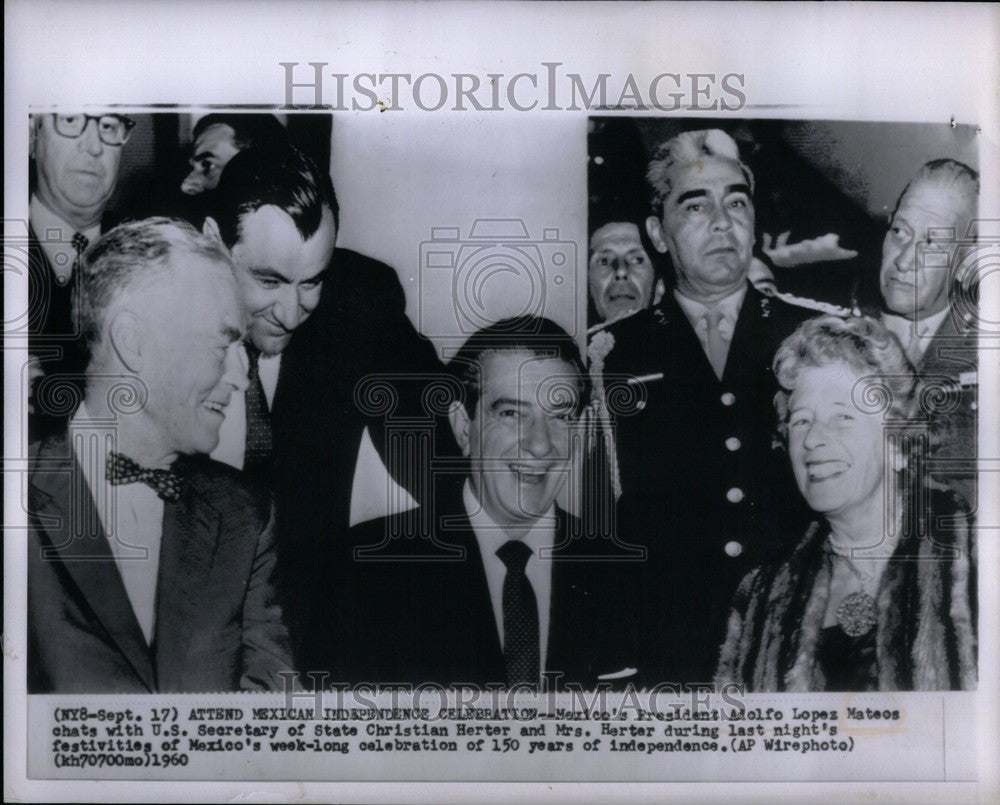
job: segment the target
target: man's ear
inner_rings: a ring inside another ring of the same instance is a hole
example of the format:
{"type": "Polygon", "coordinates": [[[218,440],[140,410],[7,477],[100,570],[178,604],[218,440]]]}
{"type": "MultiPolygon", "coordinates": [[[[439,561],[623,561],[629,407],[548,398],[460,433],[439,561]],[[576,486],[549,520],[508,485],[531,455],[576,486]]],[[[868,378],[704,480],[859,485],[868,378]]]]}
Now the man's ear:
{"type": "Polygon", "coordinates": [[[448,414],[449,421],[455,438],[465,457],[470,456],[470,429],[471,421],[463,403],[456,400],[451,403],[449,407],[448,414]]]}
{"type": "Polygon", "coordinates": [[[667,244],[664,237],[660,220],[654,216],[649,216],[646,220],[646,231],[657,250],[662,253],[667,253],[667,244]]]}
{"type": "Polygon", "coordinates": [[[114,315],[108,330],[111,348],[125,367],[132,373],[139,373],[143,363],[142,334],[141,322],[131,310],[120,310],[114,315]]]}
{"type": "Polygon", "coordinates": [[[226,247],[221,235],[219,227],[216,221],[211,216],[206,216],[203,225],[202,232],[205,236],[218,242],[218,244],[224,247],[228,254],[229,251],[228,247],[226,247]]]}
{"type": "Polygon", "coordinates": [[[658,306],[665,292],[666,288],[664,280],[661,278],[656,280],[654,287],[652,301],[652,306],[654,307],[658,306]]]}

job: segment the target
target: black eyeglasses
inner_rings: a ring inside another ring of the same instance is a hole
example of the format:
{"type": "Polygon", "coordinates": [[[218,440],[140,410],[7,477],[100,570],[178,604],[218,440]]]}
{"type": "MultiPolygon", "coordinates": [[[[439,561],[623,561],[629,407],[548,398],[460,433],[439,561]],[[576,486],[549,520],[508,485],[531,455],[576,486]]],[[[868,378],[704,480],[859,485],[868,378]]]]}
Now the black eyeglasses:
{"type": "Polygon", "coordinates": [[[129,138],[132,129],[135,125],[135,121],[125,116],[111,114],[98,116],[83,114],[75,114],[69,115],[53,114],[54,129],[58,135],[69,138],[79,138],[85,131],[91,119],[97,122],[97,132],[101,142],[106,145],[119,147],[125,144],[129,138]]]}

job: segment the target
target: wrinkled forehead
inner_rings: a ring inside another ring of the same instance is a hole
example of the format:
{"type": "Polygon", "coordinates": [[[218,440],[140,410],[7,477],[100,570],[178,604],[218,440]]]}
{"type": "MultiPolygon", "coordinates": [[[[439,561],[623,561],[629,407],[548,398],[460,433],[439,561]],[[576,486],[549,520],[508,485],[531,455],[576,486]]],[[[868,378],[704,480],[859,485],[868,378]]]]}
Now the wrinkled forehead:
{"type": "Polygon", "coordinates": [[[481,400],[487,405],[499,398],[519,399],[528,402],[548,401],[551,405],[553,398],[574,406],[578,398],[579,373],[569,363],[553,355],[540,355],[523,349],[509,350],[498,349],[485,352],[480,357],[481,400]],[[562,395],[570,390],[573,395],[571,400],[564,400],[562,395]]]}
{"type": "Polygon", "coordinates": [[[953,182],[942,181],[931,178],[918,181],[909,187],[901,199],[893,218],[922,216],[943,226],[955,226],[964,229],[977,212],[977,197],[975,193],[965,189],[953,182]]]}
{"type": "Polygon", "coordinates": [[[750,198],[749,181],[738,162],[724,157],[709,155],[701,155],[698,159],[691,161],[678,161],[669,168],[670,192],[664,202],[669,205],[677,200],[680,195],[692,192],[723,193],[730,187],[743,187],[750,198]]]}
{"type": "Polygon", "coordinates": [[[614,247],[627,249],[634,248],[642,248],[642,244],[638,224],[626,221],[608,223],[598,228],[591,237],[590,245],[591,251],[597,251],[603,248],[614,247]]]}
{"type": "Polygon", "coordinates": [[[806,365],[799,368],[791,390],[790,399],[793,404],[797,401],[801,403],[810,400],[830,402],[851,400],[855,389],[861,378],[860,374],[845,361],[837,360],[820,365],[806,365]]]}

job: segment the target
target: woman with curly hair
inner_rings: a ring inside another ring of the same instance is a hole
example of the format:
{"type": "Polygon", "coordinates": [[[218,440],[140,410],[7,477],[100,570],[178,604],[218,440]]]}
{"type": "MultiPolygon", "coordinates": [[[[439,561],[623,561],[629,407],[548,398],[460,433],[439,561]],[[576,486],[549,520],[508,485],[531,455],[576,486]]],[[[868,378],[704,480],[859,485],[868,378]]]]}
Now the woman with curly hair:
{"type": "Polygon", "coordinates": [[[806,322],[782,343],[774,359],[774,370],[782,389],[775,398],[779,424],[799,490],[817,517],[785,560],[755,569],[745,577],[734,599],[717,673],[717,681],[743,683],[748,691],[838,691],[971,689],[976,687],[975,564],[965,506],[946,490],[932,488],[920,480],[919,452],[908,449],[927,439],[914,414],[919,382],[896,340],[875,319],[821,316],[806,322]]]}

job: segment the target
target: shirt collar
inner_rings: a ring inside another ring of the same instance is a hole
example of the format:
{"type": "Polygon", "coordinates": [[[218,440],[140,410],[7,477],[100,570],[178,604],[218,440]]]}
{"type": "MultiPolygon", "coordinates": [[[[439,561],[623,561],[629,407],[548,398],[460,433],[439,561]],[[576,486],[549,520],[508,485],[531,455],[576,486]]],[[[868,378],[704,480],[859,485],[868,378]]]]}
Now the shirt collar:
{"type": "MultiPolygon", "coordinates": [[[[29,212],[32,228],[36,236],[42,244],[55,240],[65,243],[70,243],[77,230],[61,218],[58,214],[51,210],[40,200],[38,196],[33,194],[30,199],[29,212]],[[59,233],[56,237],[55,231],[59,233]]],[[[97,224],[80,231],[91,243],[102,234],[99,220],[97,224]]]]}
{"type": "MultiPolygon", "coordinates": [[[[463,502],[478,543],[482,556],[497,560],[496,551],[511,539],[503,528],[492,519],[480,504],[471,486],[471,481],[466,479],[463,491],[463,502]]],[[[548,513],[538,519],[534,525],[521,540],[532,550],[534,558],[542,558],[540,549],[552,549],[555,541],[555,528],[556,508],[554,503],[548,513]]]]}
{"type": "Polygon", "coordinates": [[[896,314],[888,313],[884,314],[884,322],[890,331],[898,334],[903,332],[914,335],[918,338],[925,339],[931,337],[936,334],[951,309],[946,307],[939,312],[917,320],[911,320],[896,314]]]}
{"type": "Polygon", "coordinates": [[[735,325],[747,291],[747,284],[743,283],[739,288],[729,295],[717,301],[710,306],[685,296],[675,289],[674,294],[676,300],[690,321],[699,321],[711,307],[722,311],[723,320],[731,325],[735,325]]]}

